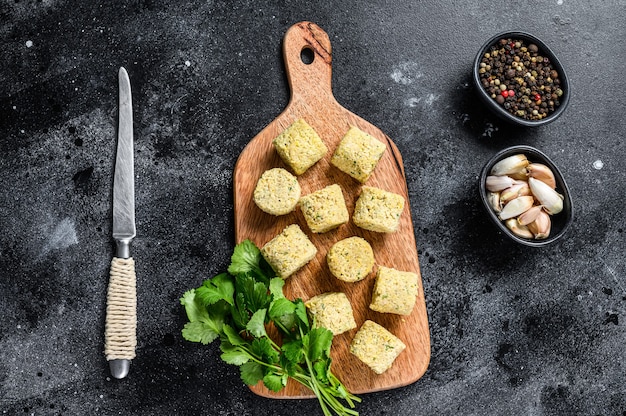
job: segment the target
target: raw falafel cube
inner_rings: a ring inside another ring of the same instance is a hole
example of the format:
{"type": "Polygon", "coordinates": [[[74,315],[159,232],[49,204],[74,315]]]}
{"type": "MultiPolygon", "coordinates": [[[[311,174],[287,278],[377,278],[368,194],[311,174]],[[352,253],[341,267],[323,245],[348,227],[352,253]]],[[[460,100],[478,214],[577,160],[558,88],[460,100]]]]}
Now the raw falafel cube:
{"type": "Polygon", "coordinates": [[[333,184],[300,198],[299,204],[304,217],[311,231],[315,233],[321,233],[326,232],[348,222],[349,216],[344,197],[340,185],[333,184]]]}
{"type": "Polygon", "coordinates": [[[253,200],[260,209],[265,212],[276,216],[283,215],[293,211],[297,205],[301,194],[301,188],[296,177],[286,170],[281,168],[274,168],[266,171],[262,174],[258,181],[253,194],[253,200]]]}
{"type": "Polygon", "coordinates": [[[356,334],[351,343],[350,348],[350,352],[371,368],[377,374],[381,374],[390,368],[397,357],[406,347],[402,341],[382,326],[370,320],[366,320],[356,334]]]}
{"type": "Polygon", "coordinates": [[[353,217],[354,224],[364,229],[377,232],[388,233],[394,232],[397,230],[402,212],[403,212],[405,201],[401,195],[373,187],[363,186],[361,193],[356,202],[353,217]]]}
{"type": "Polygon", "coordinates": [[[356,323],[354,319],[352,307],[346,295],[342,292],[328,292],[310,298],[305,304],[309,312],[313,319],[315,327],[322,327],[331,331],[335,336],[357,327],[356,323]]]}
{"type": "Polygon", "coordinates": [[[327,153],[328,149],[314,129],[303,119],[298,119],[274,139],[273,143],[281,159],[293,170],[296,175],[300,175],[322,158],[327,153]]]}
{"type": "Polygon", "coordinates": [[[383,266],[379,266],[372,295],[372,299],[369,308],[375,311],[385,313],[391,313],[401,315],[410,315],[416,302],[418,290],[418,277],[416,273],[401,271],[383,266]]]}
{"type": "Polygon", "coordinates": [[[331,163],[339,169],[361,182],[364,183],[368,180],[383,154],[386,148],[385,144],[368,134],[362,131],[356,127],[352,126],[341,140],[331,159],[331,163]]]}
{"type": "Polygon", "coordinates": [[[290,276],[314,258],[317,252],[317,249],[297,224],[293,224],[288,226],[280,233],[262,247],[260,251],[262,255],[279,277],[284,279],[290,276]]]}
{"type": "Polygon", "coordinates": [[[348,282],[356,282],[365,278],[372,270],[375,261],[373,251],[371,245],[364,239],[357,236],[353,236],[336,242],[329,250],[327,254],[327,262],[330,271],[337,279],[348,282]]]}

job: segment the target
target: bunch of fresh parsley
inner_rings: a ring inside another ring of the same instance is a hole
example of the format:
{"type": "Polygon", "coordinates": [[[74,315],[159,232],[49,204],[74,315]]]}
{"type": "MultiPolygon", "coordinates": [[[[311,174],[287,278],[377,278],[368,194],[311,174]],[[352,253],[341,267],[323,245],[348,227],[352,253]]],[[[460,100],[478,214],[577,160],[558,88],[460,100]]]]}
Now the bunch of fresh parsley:
{"type": "Polygon", "coordinates": [[[227,272],[204,281],[202,286],[187,291],[181,299],[189,320],[181,331],[186,340],[208,344],[219,338],[222,359],[227,363],[239,366],[242,380],[248,385],[255,385],[262,380],[265,386],[272,391],[280,391],[291,378],[311,389],[316,396],[325,415],[332,416],[331,409],[338,415],[358,416],[354,402],[360,402],[359,398],[349,392],[341,382],[331,371],[330,350],[333,336],[330,330],[323,328],[314,328],[309,319],[302,299],[288,300],[283,293],[284,280],[277,277],[253,242],[246,240],[236,246],[227,272]],[[282,342],[279,346],[266,332],[266,325],[274,325],[280,331],[282,342]],[[342,399],[349,407],[344,406],[342,399]]]}

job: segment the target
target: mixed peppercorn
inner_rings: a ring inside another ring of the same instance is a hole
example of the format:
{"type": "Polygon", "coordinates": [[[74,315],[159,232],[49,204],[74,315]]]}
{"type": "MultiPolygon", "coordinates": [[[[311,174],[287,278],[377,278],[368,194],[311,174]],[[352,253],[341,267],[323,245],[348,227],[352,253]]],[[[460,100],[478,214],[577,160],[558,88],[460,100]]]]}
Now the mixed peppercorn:
{"type": "Polygon", "coordinates": [[[563,91],[560,85],[561,81],[558,72],[547,57],[543,55],[537,45],[517,39],[503,38],[498,41],[485,52],[479,64],[479,75],[483,87],[490,97],[512,114],[524,119],[537,121],[547,117],[559,107],[563,91]]]}

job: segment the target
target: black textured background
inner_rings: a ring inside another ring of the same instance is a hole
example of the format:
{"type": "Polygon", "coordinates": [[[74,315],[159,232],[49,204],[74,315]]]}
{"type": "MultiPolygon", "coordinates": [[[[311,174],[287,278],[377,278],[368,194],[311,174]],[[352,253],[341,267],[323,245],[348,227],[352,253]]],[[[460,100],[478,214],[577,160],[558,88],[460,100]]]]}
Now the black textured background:
{"type": "Polygon", "coordinates": [[[281,54],[281,39],[290,25],[305,19],[319,24],[329,35],[333,46],[333,87],[338,102],[384,130],[396,142],[404,158],[432,338],[432,359],[427,373],[417,382],[401,389],[366,395],[358,409],[363,415],[626,415],[625,342],[626,271],[623,205],[625,196],[626,5],[625,1],[412,1],[124,1],[0,0],[0,413],[32,415],[258,415],[321,414],[312,400],[275,401],[254,396],[239,380],[236,369],[220,362],[215,345],[204,347],[183,341],[179,333],[186,319],[178,300],[184,291],[226,267],[233,247],[232,173],[237,156],[247,142],[284,109],[289,97],[281,54]],[[479,206],[476,181],[481,167],[493,153],[512,144],[532,144],[553,158],[571,187],[576,218],[564,241],[535,251],[503,241],[479,206]],[[560,58],[572,81],[572,101],[561,119],[538,129],[516,129],[498,122],[477,102],[470,80],[470,65],[480,45],[502,30],[527,30],[544,40],[560,58]],[[138,235],[133,246],[138,282],[138,354],[125,381],[111,380],[102,352],[106,286],[112,250],[110,202],[117,119],[117,69],[126,66],[134,92],[136,183],[138,235]]]}

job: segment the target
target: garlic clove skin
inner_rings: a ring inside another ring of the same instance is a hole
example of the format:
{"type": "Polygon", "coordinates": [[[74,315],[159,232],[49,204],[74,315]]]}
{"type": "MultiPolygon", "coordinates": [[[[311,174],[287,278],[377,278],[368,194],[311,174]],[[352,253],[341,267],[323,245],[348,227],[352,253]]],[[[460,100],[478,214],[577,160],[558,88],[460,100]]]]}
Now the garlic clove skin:
{"type": "Polygon", "coordinates": [[[551,169],[547,166],[543,164],[537,163],[530,163],[526,168],[528,176],[539,180],[549,185],[552,189],[556,189],[556,181],[555,176],[551,169]]]}
{"type": "Polygon", "coordinates": [[[523,154],[516,154],[501,160],[494,164],[491,170],[491,175],[499,176],[508,175],[514,176],[523,175],[517,179],[524,179],[526,175],[526,168],[529,164],[527,157],[523,154]]]}
{"type": "Polygon", "coordinates": [[[486,177],[485,185],[487,190],[491,192],[497,192],[501,191],[510,187],[515,183],[513,179],[507,176],[495,176],[491,175],[486,177]]]}
{"type": "Polygon", "coordinates": [[[542,210],[535,220],[527,225],[527,229],[533,234],[535,239],[544,239],[548,237],[550,233],[551,229],[551,219],[549,214],[542,210]]]}
{"type": "Polygon", "coordinates": [[[502,204],[500,198],[500,193],[498,192],[488,192],[487,195],[487,200],[492,209],[497,213],[500,213],[502,208],[502,204]]]}
{"type": "Polygon", "coordinates": [[[526,181],[528,177],[528,173],[527,168],[524,167],[517,171],[509,174],[507,175],[516,180],[521,180],[526,181]]]}
{"type": "Polygon", "coordinates": [[[505,204],[514,199],[520,196],[526,196],[531,195],[530,187],[526,181],[518,181],[516,180],[512,186],[506,189],[501,192],[500,197],[502,204],[505,204]]]}
{"type": "Polygon", "coordinates": [[[499,215],[500,220],[505,220],[516,217],[520,215],[532,207],[534,203],[534,200],[533,196],[521,196],[512,200],[503,207],[499,215]]]}
{"type": "Polygon", "coordinates": [[[519,237],[530,239],[534,239],[534,235],[527,226],[519,224],[516,218],[511,218],[505,221],[506,227],[515,235],[519,237]]]}
{"type": "Polygon", "coordinates": [[[547,184],[539,180],[529,176],[528,182],[532,193],[539,203],[543,206],[547,213],[552,215],[557,214],[563,210],[563,196],[558,193],[547,184]]]}
{"type": "Polygon", "coordinates": [[[520,225],[527,225],[535,221],[538,216],[539,216],[541,212],[545,212],[540,204],[532,207],[525,212],[520,215],[517,219],[520,225]]]}

